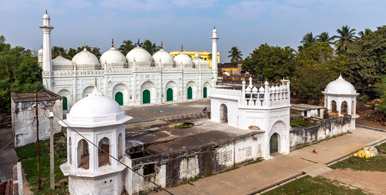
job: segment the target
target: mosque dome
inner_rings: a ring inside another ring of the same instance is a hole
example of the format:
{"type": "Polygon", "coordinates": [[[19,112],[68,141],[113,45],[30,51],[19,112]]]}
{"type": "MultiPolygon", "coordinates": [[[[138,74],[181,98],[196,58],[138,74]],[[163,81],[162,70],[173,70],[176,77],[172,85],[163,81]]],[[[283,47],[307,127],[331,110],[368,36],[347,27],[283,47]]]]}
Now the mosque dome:
{"type": "Polygon", "coordinates": [[[325,89],[324,93],[337,94],[355,94],[356,92],[356,91],[353,85],[342,78],[342,76],[339,76],[339,78],[329,83],[325,89]]]}
{"type": "Polygon", "coordinates": [[[42,56],[43,54],[43,48],[41,48],[38,52],[38,56],[42,56]]]}
{"type": "Polygon", "coordinates": [[[71,66],[72,68],[73,64],[72,61],[62,57],[63,56],[60,56],[56,57],[56,58],[52,60],[52,64],[53,66],[58,65],[62,65],[71,66]]]}
{"type": "Polygon", "coordinates": [[[78,70],[93,70],[100,69],[100,66],[99,61],[95,55],[88,51],[87,50],[85,47],[84,50],[75,55],[72,59],[72,62],[76,65],[78,70]]]}
{"type": "Polygon", "coordinates": [[[135,59],[137,67],[150,66],[153,64],[153,59],[150,53],[141,47],[137,46],[129,52],[128,53],[126,56],[130,69],[133,65],[134,59],[135,59]]]}
{"type": "Polygon", "coordinates": [[[115,122],[120,123],[125,120],[129,120],[133,117],[126,116],[124,112],[121,109],[118,103],[110,98],[105,96],[99,91],[97,87],[95,87],[92,93],[87,96],[76,103],[74,105],[67,116],[67,119],[70,125],[81,125],[106,124],[110,125],[110,124],[115,122]]]}
{"type": "Polygon", "coordinates": [[[100,63],[103,70],[106,61],[107,64],[107,68],[127,68],[127,64],[125,56],[119,51],[112,47],[112,48],[105,52],[100,58],[100,63]]]}
{"type": "Polygon", "coordinates": [[[186,53],[181,52],[181,53],[174,57],[174,60],[177,66],[177,67],[182,68],[193,68],[193,63],[192,58],[185,54],[186,53]]]}
{"type": "Polygon", "coordinates": [[[174,63],[175,63],[173,58],[169,53],[162,49],[159,50],[159,51],[155,53],[152,57],[154,61],[155,65],[158,65],[161,58],[161,65],[162,63],[164,67],[173,67],[174,63]]]}
{"type": "Polygon", "coordinates": [[[43,19],[47,19],[50,20],[50,18],[48,14],[46,13],[43,17],[43,19]]]}
{"type": "Polygon", "coordinates": [[[198,67],[205,68],[209,68],[209,62],[205,60],[204,60],[200,57],[198,53],[196,53],[195,56],[196,57],[192,60],[195,66],[195,68],[200,68],[198,67]]]}

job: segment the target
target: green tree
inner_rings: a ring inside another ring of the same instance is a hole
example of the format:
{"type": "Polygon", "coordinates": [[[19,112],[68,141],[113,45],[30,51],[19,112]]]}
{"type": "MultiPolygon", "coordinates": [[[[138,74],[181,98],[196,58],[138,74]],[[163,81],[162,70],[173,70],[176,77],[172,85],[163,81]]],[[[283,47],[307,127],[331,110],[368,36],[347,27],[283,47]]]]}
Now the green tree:
{"type": "Polygon", "coordinates": [[[347,51],[351,44],[357,38],[358,38],[355,34],[356,29],[351,29],[346,25],[347,26],[342,26],[342,28],[337,30],[338,35],[333,36],[334,39],[337,39],[334,43],[337,51],[341,54],[345,53],[347,51]]]}
{"type": "Polygon", "coordinates": [[[304,36],[303,37],[302,41],[299,43],[302,43],[302,45],[298,47],[298,51],[301,52],[299,51],[304,51],[306,49],[310,46],[316,43],[317,41],[316,37],[314,37],[312,32],[308,33],[304,36]]]}
{"type": "Polygon", "coordinates": [[[291,78],[291,89],[297,92],[306,98],[312,99],[316,97],[320,97],[324,94],[321,93],[327,85],[330,82],[338,77],[340,71],[346,71],[348,64],[348,60],[346,56],[342,55],[336,56],[328,43],[324,42],[325,43],[317,43],[309,47],[302,52],[298,53],[295,60],[294,67],[293,78],[291,78]]]}
{"type": "Polygon", "coordinates": [[[77,50],[73,49],[74,48],[69,48],[65,57],[70,60],[72,60],[73,57],[77,54],[77,50]]]}
{"type": "Polygon", "coordinates": [[[380,110],[386,114],[386,75],[384,75],[380,77],[379,82],[376,83],[377,88],[373,88],[375,89],[373,90],[379,94],[381,99],[382,99],[381,103],[378,105],[377,106],[380,110]]]}
{"type": "Polygon", "coordinates": [[[52,59],[54,59],[60,55],[62,55],[62,57],[65,57],[66,56],[66,52],[64,48],[62,47],[57,46],[53,46],[51,49],[52,57],[52,59]]]}
{"type": "Polygon", "coordinates": [[[270,46],[267,44],[262,44],[251,53],[248,57],[243,60],[242,66],[243,70],[249,71],[253,71],[254,75],[264,75],[264,77],[270,80],[277,80],[285,76],[290,76],[292,72],[293,66],[293,61],[295,54],[295,50],[289,47],[282,48],[277,46],[270,46]]]}
{"type": "Polygon", "coordinates": [[[133,48],[134,50],[135,46],[131,40],[124,40],[122,44],[118,49],[125,57],[129,51],[130,52],[133,48]]]}
{"type": "Polygon", "coordinates": [[[386,42],[386,26],[377,27],[377,30],[361,38],[356,40],[351,46],[350,50],[346,51],[346,55],[349,59],[350,65],[347,72],[343,73],[348,77],[348,79],[356,88],[362,90],[362,95],[364,95],[364,89],[368,87],[369,84],[374,84],[381,76],[386,74],[386,64],[385,60],[386,42]]]}
{"type": "Polygon", "coordinates": [[[155,43],[153,43],[149,40],[145,40],[142,45],[142,48],[146,50],[152,55],[161,49],[159,45],[158,47],[155,43]]]}
{"type": "Polygon", "coordinates": [[[243,56],[242,52],[241,52],[236,46],[232,47],[230,51],[227,52],[231,55],[229,55],[227,56],[231,58],[231,62],[237,62],[238,60],[242,60],[242,56],[243,56]]]}
{"type": "Polygon", "coordinates": [[[37,84],[41,90],[43,88],[41,84],[42,76],[42,71],[38,64],[37,57],[36,55],[33,55],[31,51],[22,47],[18,46],[12,48],[10,44],[4,42],[6,41],[5,36],[0,36],[0,100],[0,110],[3,110],[3,112],[10,112],[11,106],[11,99],[10,92],[25,93],[29,93],[34,92],[35,86],[37,84]]]}
{"type": "Polygon", "coordinates": [[[358,35],[361,37],[368,35],[372,32],[371,29],[367,28],[365,28],[365,31],[362,31],[358,32],[358,35]]]}
{"type": "Polygon", "coordinates": [[[333,44],[333,42],[334,38],[329,36],[328,32],[322,32],[321,34],[316,36],[316,41],[319,43],[323,43],[325,42],[329,44],[333,44]]]}

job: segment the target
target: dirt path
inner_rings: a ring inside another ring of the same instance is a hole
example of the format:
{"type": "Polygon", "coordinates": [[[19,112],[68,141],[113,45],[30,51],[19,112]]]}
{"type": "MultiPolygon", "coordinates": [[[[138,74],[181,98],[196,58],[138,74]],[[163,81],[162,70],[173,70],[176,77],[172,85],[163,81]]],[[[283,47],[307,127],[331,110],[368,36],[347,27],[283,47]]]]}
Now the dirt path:
{"type": "Polygon", "coordinates": [[[350,185],[354,186],[368,192],[375,194],[385,194],[386,190],[385,180],[386,178],[386,172],[373,172],[363,171],[341,170],[333,170],[320,175],[322,176],[332,180],[336,180],[344,183],[350,185]]]}

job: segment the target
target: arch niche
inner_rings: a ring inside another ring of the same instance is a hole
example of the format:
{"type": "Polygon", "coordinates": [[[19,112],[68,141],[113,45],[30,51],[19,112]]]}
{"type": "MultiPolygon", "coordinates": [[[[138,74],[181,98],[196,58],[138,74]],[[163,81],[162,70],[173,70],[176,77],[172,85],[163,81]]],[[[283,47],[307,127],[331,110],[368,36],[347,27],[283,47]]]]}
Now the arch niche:
{"type": "Polygon", "coordinates": [[[203,88],[203,98],[207,98],[210,94],[209,93],[210,86],[209,82],[205,82],[203,88]]]}
{"type": "Polygon", "coordinates": [[[196,95],[197,89],[195,82],[191,81],[187,83],[186,87],[187,91],[187,96],[185,97],[189,100],[190,99],[196,99],[196,95]]]}
{"type": "Polygon", "coordinates": [[[289,152],[289,149],[287,145],[288,139],[287,141],[289,135],[287,135],[288,133],[286,124],[282,121],[278,121],[276,122],[275,122],[271,129],[271,132],[269,136],[270,151],[271,155],[273,153],[285,153],[289,152]]]}
{"type": "Polygon", "coordinates": [[[128,90],[127,86],[121,83],[120,83],[116,85],[115,85],[113,89],[112,96],[119,105],[128,105],[128,90]]]}
{"type": "Polygon", "coordinates": [[[82,97],[85,98],[86,97],[93,92],[94,88],[94,86],[90,86],[86,87],[83,91],[83,93],[82,97]]]}
{"type": "Polygon", "coordinates": [[[109,154],[111,155],[111,144],[109,139],[105,137],[101,139],[98,144],[99,147],[98,152],[98,167],[106,166],[111,165],[111,158],[109,155],[109,154]]]}
{"type": "Polygon", "coordinates": [[[347,101],[342,101],[341,106],[341,112],[339,113],[344,114],[349,114],[348,109],[348,105],[347,101]]]}
{"type": "Polygon", "coordinates": [[[221,104],[220,107],[220,122],[223,123],[228,123],[228,110],[226,105],[225,104],[221,104]]]}
{"type": "Polygon", "coordinates": [[[166,101],[174,101],[178,100],[177,96],[178,92],[178,89],[177,84],[173,81],[169,81],[166,85],[166,101]]]}
{"type": "Polygon", "coordinates": [[[71,100],[70,92],[68,90],[64,89],[62,90],[60,90],[58,94],[59,95],[63,97],[63,103],[62,101],[63,109],[64,110],[68,110],[70,104],[69,104],[71,100]]]}
{"type": "Polygon", "coordinates": [[[87,141],[86,141],[83,139],[82,139],[78,142],[77,153],[77,167],[85,169],[89,169],[89,149],[87,141]]]}
{"type": "Polygon", "coordinates": [[[141,103],[144,104],[155,103],[156,97],[156,89],[154,83],[150,82],[152,81],[148,81],[144,83],[143,83],[141,87],[141,103]]]}

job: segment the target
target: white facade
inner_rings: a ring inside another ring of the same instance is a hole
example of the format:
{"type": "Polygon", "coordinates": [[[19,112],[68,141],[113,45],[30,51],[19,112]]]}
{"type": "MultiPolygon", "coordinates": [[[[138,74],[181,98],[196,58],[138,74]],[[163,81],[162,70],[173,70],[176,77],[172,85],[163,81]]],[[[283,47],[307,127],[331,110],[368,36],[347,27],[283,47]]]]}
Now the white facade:
{"type": "MultiPolygon", "coordinates": [[[[169,53],[162,49],[152,56],[147,51],[140,47],[136,47],[125,56],[123,55],[113,47],[104,53],[99,60],[90,52],[85,49],[76,55],[70,60],[60,57],[51,60],[51,44],[50,33],[53,28],[49,23],[50,19],[46,13],[43,18],[43,26],[39,26],[43,29],[43,50],[39,52],[39,63],[43,68],[43,84],[50,90],[64,97],[68,111],[78,101],[92,92],[94,84],[94,78],[97,77],[98,83],[102,83],[99,88],[106,96],[118,101],[120,105],[134,106],[148,103],[153,104],[159,104],[169,102],[177,102],[205,98],[209,96],[212,78],[217,76],[217,65],[213,68],[209,68],[209,63],[205,62],[197,58],[193,60],[188,56],[182,53],[173,58],[169,53]]],[[[214,29],[212,40],[216,40],[211,46],[217,51],[217,33],[214,29]]]]}
{"type": "Polygon", "coordinates": [[[356,113],[356,96],[360,94],[356,92],[356,91],[353,85],[342,78],[340,74],[339,78],[331,82],[327,85],[325,89],[322,93],[324,94],[324,105],[328,110],[330,114],[333,110],[337,111],[339,116],[343,116],[342,111],[344,102],[347,106],[347,113],[345,114],[351,115],[351,130],[355,129],[355,120],[360,117],[356,113]],[[333,108],[333,102],[335,103],[336,107],[333,108]]]}
{"type": "Polygon", "coordinates": [[[271,159],[270,148],[270,141],[274,134],[277,138],[278,144],[277,149],[279,153],[286,154],[290,153],[290,139],[289,135],[290,129],[290,80],[281,80],[283,85],[279,86],[273,86],[269,87],[269,83],[267,81],[259,89],[252,85],[252,79],[250,78],[248,87],[245,87],[245,81],[242,82],[242,90],[234,90],[213,88],[211,91],[211,120],[218,122],[225,122],[229,125],[243,129],[256,129],[265,131],[264,135],[262,148],[263,152],[263,158],[267,159],[271,159]]]}

